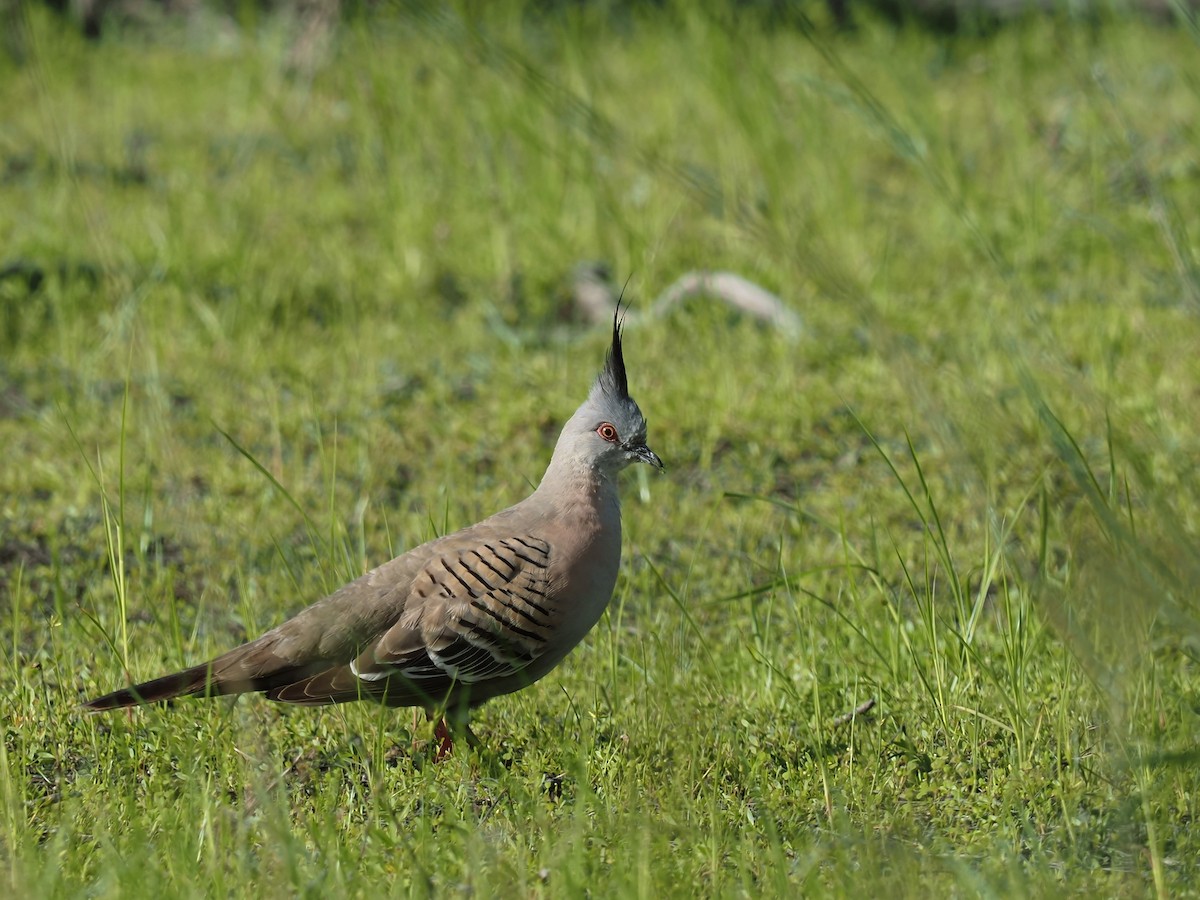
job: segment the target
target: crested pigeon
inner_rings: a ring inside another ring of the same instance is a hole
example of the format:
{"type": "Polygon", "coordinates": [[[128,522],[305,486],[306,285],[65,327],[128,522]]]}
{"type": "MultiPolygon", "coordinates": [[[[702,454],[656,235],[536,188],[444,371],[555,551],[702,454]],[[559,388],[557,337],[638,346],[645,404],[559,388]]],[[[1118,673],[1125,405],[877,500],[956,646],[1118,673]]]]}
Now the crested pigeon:
{"type": "Polygon", "coordinates": [[[98,711],[187,697],[259,692],[278,702],[318,705],[368,699],[396,707],[423,707],[432,719],[438,714],[439,759],[453,746],[448,721],[474,741],[467,725],[470,710],[491,698],[525,688],[552,670],[598,621],[612,594],[621,556],[621,522],[616,475],[629,464],[641,462],[662,469],[661,459],[646,445],[646,419],[628,391],[618,303],[607,359],[586,400],[565,424],[540,484],[527,499],[474,525],[420,545],[358,578],[256,639],[210,661],[87,701],[85,708],[98,711]]]}

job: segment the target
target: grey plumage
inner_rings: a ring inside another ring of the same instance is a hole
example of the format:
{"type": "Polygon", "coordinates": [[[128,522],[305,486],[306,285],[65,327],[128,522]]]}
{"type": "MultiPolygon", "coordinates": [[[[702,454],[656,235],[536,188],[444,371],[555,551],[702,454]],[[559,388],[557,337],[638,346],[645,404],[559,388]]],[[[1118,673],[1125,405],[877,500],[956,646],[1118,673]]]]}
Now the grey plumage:
{"type": "Polygon", "coordinates": [[[417,547],[358,578],[257,639],[206,663],[99,697],[84,704],[91,710],[104,710],[183,697],[261,692],[274,701],[314,705],[370,699],[392,706],[415,706],[447,712],[464,725],[470,708],[533,683],[553,668],[595,624],[610,598],[619,567],[621,532],[616,474],[633,461],[663,466],[646,444],[646,421],[628,391],[618,306],[607,361],[585,401],[564,426],[543,479],[536,490],[523,501],[479,523],[417,547]]]}

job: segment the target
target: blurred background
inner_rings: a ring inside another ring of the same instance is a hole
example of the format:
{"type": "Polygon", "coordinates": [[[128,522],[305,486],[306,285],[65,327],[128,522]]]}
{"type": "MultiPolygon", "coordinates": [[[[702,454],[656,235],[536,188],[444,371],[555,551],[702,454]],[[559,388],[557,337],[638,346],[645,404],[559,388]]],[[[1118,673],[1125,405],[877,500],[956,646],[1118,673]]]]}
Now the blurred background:
{"type": "Polygon", "coordinates": [[[17,895],[466,893],[695,895],[1185,895],[1196,890],[1198,847],[1200,410],[1200,33],[1192,0],[1129,2],[364,3],[0,2],[0,705],[0,851],[17,895]],[[668,474],[624,482],[625,558],[610,613],[562,668],[532,690],[488,704],[476,726],[487,751],[427,766],[420,721],[360,705],[298,712],[256,699],[84,718],[78,700],[227,650],[397,552],[518,501],[540,477],[560,425],[582,399],[604,357],[612,306],[621,290],[632,303],[625,346],[630,380],[668,474]]]}

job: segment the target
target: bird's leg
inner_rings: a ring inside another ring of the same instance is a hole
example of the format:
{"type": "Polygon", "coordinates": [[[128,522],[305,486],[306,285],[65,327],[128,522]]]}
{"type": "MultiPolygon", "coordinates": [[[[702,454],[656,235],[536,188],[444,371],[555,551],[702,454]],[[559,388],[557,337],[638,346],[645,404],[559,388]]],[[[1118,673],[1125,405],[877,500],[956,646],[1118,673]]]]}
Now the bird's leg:
{"type": "MultiPolygon", "coordinates": [[[[435,763],[441,762],[453,752],[453,736],[444,714],[436,709],[426,709],[424,712],[426,721],[432,724],[431,739],[437,746],[434,758],[435,763]]],[[[413,708],[413,727],[414,737],[418,730],[418,720],[420,713],[419,709],[413,708]]],[[[414,751],[418,745],[414,738],[414,751]]]]}
{"type": "Polygon", "coordinates": [[[469,747],[473,749],[480,747],[481,743],[469,726],[469,708],[465,703],[455,707],[446,708],[436,712],[432,710],[427,711],[427,717],[431,720],[438,716],[434,727],[433,736],[438,745],[434,761],[441,762],[453,752],[455,736],[464,739],[469,747]]]}
{"type": "Polygon", "coordinates": [[[444,717],[439,717],[434,729],[434,739],[440,742],[434,758],[434,763],[440,763],[453,752],[453,737],[451,732],[444,717]]]}

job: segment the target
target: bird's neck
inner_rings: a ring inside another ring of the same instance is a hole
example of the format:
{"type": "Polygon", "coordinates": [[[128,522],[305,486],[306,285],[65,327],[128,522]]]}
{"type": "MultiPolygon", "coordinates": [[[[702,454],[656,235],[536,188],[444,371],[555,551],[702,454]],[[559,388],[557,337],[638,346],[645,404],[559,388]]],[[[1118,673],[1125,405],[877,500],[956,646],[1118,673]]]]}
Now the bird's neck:
{"type": "Polygon", "coordinates": [[[577,459],[565,458],[556,458],[551,461],[535,493],[558,506],[564,505],[592,509],[599,513],[616,513],[619,517],[619,496],[616,481],[616,474],[604,471],[577,459]]]}

